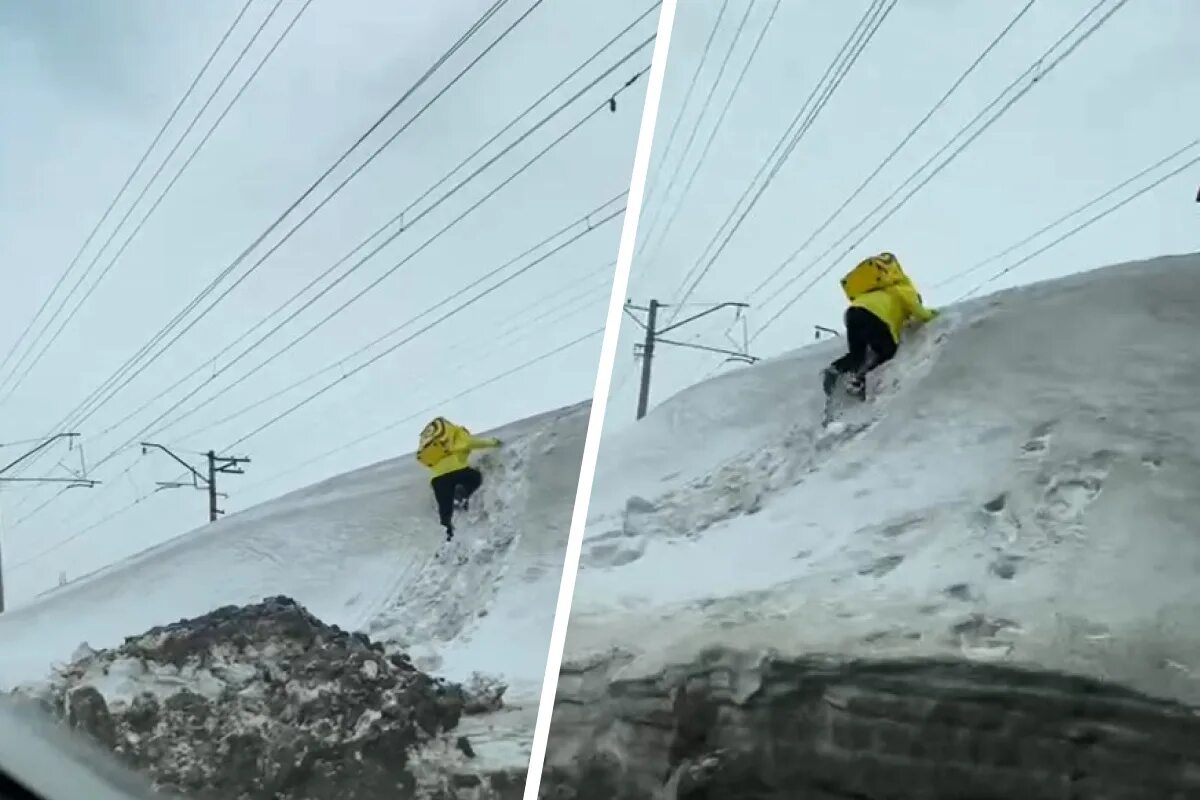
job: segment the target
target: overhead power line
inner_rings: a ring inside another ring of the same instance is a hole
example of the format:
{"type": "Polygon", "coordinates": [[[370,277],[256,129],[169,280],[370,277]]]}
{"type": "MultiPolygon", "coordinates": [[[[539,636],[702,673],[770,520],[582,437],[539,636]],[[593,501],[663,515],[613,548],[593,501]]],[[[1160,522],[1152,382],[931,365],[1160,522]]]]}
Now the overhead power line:
{"type": "MultiPolygon", "coordinates": [[[[453,363],[453,367],[444,377],[455,375],[469,367],[474,368],[494,355],[508,352],[514,342],[523,340],[533,333],[544,340],[544,329],[557,325],[580,314],[584,310],[584,300],[597,299],[596,311],[599,316],[606,307],[598,301],[607,298],[611,290],[613,262],[608,262],[598,276],[603,280],[584,284],[584,290],[575,292],[564,298],[568,292],[579,288],[575,281],[561,286],[531,302],[522,311],[508,317],[511,324],[487,335],[488,346],[481,349],[478,333],[473,333],[460,339],[439,352],[439,359],[453,363]],[[464,361],[455,357],[464,348],[469,350],[470,359],[464,361]],[[531,315],[527,312],[540,312],[531,315]]],[[[183,434],[175,434],[174,439],[185,441],[205,433],[289,393],[336,369],[343,369],[343,362],[338,362],[313,373],[281,390],[219,420],[183,434]]],[[[355,395],[372,393],[376,390],[367,385],[355,395]]]]}
{"type": "Polygon", "coordinates": [[[620,217],[625,211],[624,206],[600,220],[593,226],[525,266],[436,319],[402,340],[381,352],[267,421],[225,448],[230,450],[283,420],[347,379],[360,372],[447,319],[459,313],[549,258],[593,230],[620,217]]]}
{"type": "MultiPolygon", "coordinates": [[[[1097,205],[1136,181],[1144,177],[1190,150],[1200,146],[1200,137],[1179,148],[1148,166],[1075,209],[1049,223],[1026,237],[993,255],[932,285],[932,289],[936,290],[971,275],[996,262],[1072,218],[1097,205]]],[[[954,302],[958,302],[977,291],[980,286],[957,298],[954,302]]],[[[1156,187],[1161,181],[1151,184],[1156,187]]]]}
{"type": "Polygon", "coordinates": [[[55,310],[40,333],[30,342],[30,346],[15,364],[11,373],[0,384],[0,391],[15,375],[15,380],[9,388],[0,403],[6,402],[45,355],[106,276],[161,203],[263,66],[286,36],[312,0],[308,0],[245,83],[148,210],[98,277],[86,291],[35,356],[21,372],[21,366],[37,346],[38,342],[50,328],[69,301],[99,262],[102,254],[112,242],[209,107],[277,11],[282,1],[278,0],[230,66],[146,184],[55,310]]]}
{"type": "MultiPolygon", "coordinates": [[[[268,366],[368,294],[516,179],[589,120],[609,106],[607,98],[570,129],[541,150],[504,180],[427,239],[414,250],[328,314],[220,391],[224,393],[268,366]]],[[[210,375],[201,387],[207,385],[226,372],[347,279],[357,270],[379,253],[406,230],[407,226],[397,230],[361,257],[333,281],[210,375]]],[[[633,56],[652,40],[647,40],[562,104],[541,121],[463,179],[410,221],[410,226],[417,223],[487,169],[496,163],[633,56]]],[[[190,395],[182,397],[143,429],[143,433],[188,401],[190,395]]],[[[629,80],[611,96],[626,90],[633,84],[629,80]]],[[[343,263],[349,258],[349,254],[337,263],[343,263]]],[[[355,247],[350,254],[361,248],[355,247]]]]}
{"type": "Polygon", "coordinates": [[[647,201],[657,194],[660,183],[659,174],[667,162],[683,119],[687,115],[687,110],[700,75],[711,51],[712,46],[727,8],[729,0],[723,0],[702,52],[685,91],[679,112],[676,116],[663,147],[662,155],[654,166],[654,177],[647,181],[646,197],[647,201]]]}
{"type": "Polygon", "coordinates": [[[402,425],[443,408],[455,401],[472,394],[581,344],[603,334],[605,328],[601,326],[550,350],[542,353],[516,366],[500,372],[457,393],[444,398],[404,417],[389,423],[366,434],[322,453],[296,466],[253,485],[249,488],[267,484],[319,462],[331,456],[388,432],[402,425]]]}
{"type": "MultiPolygon", "coordinates": [[[[103,398],[98,401],[98,406],[109,402],[115,395],[158,359],[209,314],[248,278],[304,224],[306,223],[406,130],[533,11],[543,0],[536,0],[533,6],[507,28],[456,76],[331,191],[261,258],[240,276],[157,352],[103,398]]],[[[230,265],[179,313],[171,323],[156,335],[137,357],[141,358],[170,332],[169,328],[175,326],[228,276],[302,201],[392,113],[410,96],[475,32],[490,18],[505,0],[500,0],[437,62],[366,132],[299,198],[230,265]]],[[[77,421],[77,425],[92,414],[93,409],[77,421]]]]}
{"type": "MultiPolygon", "coordinates": [[[[442,357],[450,358],[464,347],[470,348],[472,355],[478,358],[505,351],[515,334],[528,333],[534,325],[553,325],[579,312],[579,307],[585,299],[606,294],[611,288],[612,278],[610,272],[599,276],[604,280],[585,284],[584,291],[578,291],[563,299],[558,299],[569,290],[579,289],[575,283],[562,286],[532,302],[524,311],[540,311],[529,319],[527,313],[520,313],[510,318],[513,323],[488,336],[490,347],[478,350],[479,339],[477,334],[473,334],[447,347],[442,357]],[[573,313],[559,314],[565,308],[573,313]]],[[[315,371],[279,390],[215,421],[173,437],[180,441],[186,441],[241,417],[310,383],[324,375],[344,369],[344,362],[362,353],[381,341],[377,339],[369,345],[339,361],[315,371]]],[[[610,270],[616,263],[611,262],[607,266],[610,270]]]]}
{"type": "Polygon", "coordinates": [[[750,292],[751,299],[756,296],[805,250],[865,189],[938,112],[978,67],[1011,32],[1032,7],[1037,0],[1029,0],[951,85],[947,90],[846,199],[786,258],[750,292]]]}
{"type": "Polygon", "coordinates": [[[245,14],[254,0],[247,0],[233,21],[225,31],[175,106],[108,205],[37,310],[0,363],[0,375],[6,369],[12,357],[34,327],[104,224],[174,120],[245,14]]]}
{"type": "MultiPolygon", "coordinates": [[[[794,119],[790,128],[800,126],[791,136],[786,132],[738,202],[745,198],[763,170],[770,166],[764,180],[739,215],[736,204],[727,222],[737,215],[723,238],[720,227],[709,247],[721,241],[710,254],[708,248],[689,272],[689,276],[699,267],[698,273],[678,301],[681,306],[686,302],[710,270],[765,191],[812,125],[895,6],[896,0],[884,0],[873,3],[867,10],[794,119]],[[783,148],[774,164],[769,163],[781,146],[783,148]]],[[[675,321],[680,308],[675,308],[668,318],[668,325],[675,321]]]]}
{"type": "MultiPolygon", "coordinates": [[[[501,191],[559,144],[576,132],[591,119],[609,107],[609,101],[605,100],[537,153],[498,185],[476,201],[464,211],[428,238],[412,252],[297,337],[293,338],[284,348],[257,365],[247,374],[221,391],[226,391],[295,346],[379,285],[391,275],[418,255],[448,231],[501,191]]],[[[115,449],[96,465],[102,464],[134,440],[143,436],[166,416],[187,401],[186,397],[144,427],[125,444],[115,449]]],[[[648,70],[648,65],[635,73],[613,96],[631,87],[638,78],[648,70]]],[[[386,241],[364,258],[368,258],[384,246],[386,241]]],[[[305,307],[316,301],[314,297],[305,307]]]]}
{"type": "MultiPolygon", "coordinates": [[[[344,256],[310,281],[281,304],[210,358],[206,359],[192,370],[129,412],[123,417],[103,430],[100,435],[106,435],[142,413],[148,408],[206,371],[213,370],[215,364],[237,346],[269,324],[307,293],[354,257],[395,224],[399,223],[402,227],[396,234],[402,233],[417,222],[411,215],[414,209],[439,188],[443,186],[474,159],[501,138],[537,107],[585,69],[601,55],[658,7],[661,2],[656,2],[571,72],[539,97],[499,131],[489,138],[404,208],[344,256]]],[[[298,224],[290,230],[284,241],[299,229],[298,224]]],[[[547,124],[555,114],[551,114],[538,125],[547,124]]],[[[261,262],[281,245],[282,241],[259,261],[261,262]]],[[[447,199],[452,193],[444,194],[439,203],[447,199]]],[[[361,260],[349,269],[354,270],[362,264],[361,260]]],[[[216,376],[212,375],[203,385],[207,385],[216,376]]],[[[245,356],[245,351],[233,361],[235,362],[245,356]]],[[[510,151],[517,143],[506,148],[504,152],[510,151]]],[[[396,239],[394,234],[384,244],[396,239]]],[[[497,158],[492,158],[488,164],[496,163],[497,158]]],[[[276,326],[270,333],[277,332],[280,326],[276,326]]],[[[377,247],[367,258],[379,251],[377,247]]],[[[429,207],[422,215],[427,214],[433,207],[429,207]]],[[[601,78],[612,72],[612,67],[601,78]]],[[[636,49],[646,47],[645,42],[636,49]]],[[[455,187],[460,189],[465,182],[455,187]]],[[[565,108],[566,103],[557,110],[565,108]]]]}
{"type": "MultiPolygon", "coordinates": [[[[319,210],[401,134],[407,130],[420,116],[451,88],[477,63],[489,52],[490,48],[479,55],[387,140],[362,164],[333,189],[325,199],[310,211],[278,242],[244,272],[201,312],[169,341],[110,393],[100,404],[107,402],[117,393],[140,375],[188,333],[246,280],[297,231],[313,217],[319,210]]],[[[521,17],[501,35],[501,39],[517,26],[525,17],[521,17]]],[[[500,43],[498,38],[491,46],[500,43]]],[[[525,14],[533,12],[531,7],[525,14]]]]}
{"type": "MultiPolygon", "coordinates": [[[[77,422],[81,414],[105,392],[124,377],[140,360],[162,340],[227,277],[297,208],[340,166],[410,97],[482,27],[508,0],[498,0],[445,52],[354,142],[248,246],[178,313],[64,419],[77,422]]],[[[382,151],[382,147],[372,154],[350,177],[354,177],[382,151]]],[[[348,180],[344,182],[316,207],[321,208],[348,180]]],[[[511,25],[489,48],[494,47],[511,29],[511,25]]],[[[201,317],[212,310],[211,304],[201,317]]],[[[165,350],[159,351],[155,358],[160,357],[165,350]]],[[[536,0],[533,9],[543,1],[536,0]]],[[[383,147],[395,139],[394,135],[383,147]]],[[[528,15],[528,10],[518,23],[528,15]]],[[[220,299],[228,295],[227,291],[220,299]]]]}
{"type": "MultiPolygon", "coordinates": [[[[985,286],[1000,278],[1106,217],[1170,179],[1200,164],[1200,156],[1196,156],[1108,208],[1096,214],[1005,268],[1000,270],[987,279],[959,297],[956,302],[976,293],[985,286]]],[[[1111,195],[1131,181],[1126,181],[1100,197],[1083,205],[1069,216],[1076,215],[1111,195]]],[[[1195,147],[1196,142],[1187,148],[1195,147]]],[[[1039,233],[1029,238],[1035,238],[1039,233]]]]}
{"type": "MultiPolygon", "coordinates": [[[[776,0],[713,126],[709,131],[700,153],[688,177],[680,194],[659,234],[656,246],[640,257],[639,263],[644,271],[648,265],[652,265],[663,243],[667,239],[680,210],[689,196],[693,185],[735,98],[744,81],[745,76],[754,60],[769,29],[780,7],[782,0],[776,0]]],[[[732,41],[721,69],[721,74],[733,52],[753,5],[751,1],[732,41]]],[[[709,96],[710,100],[720,80],[720,73],[713,85],[713,90],[709,96]]],[[[643,240],[648,243],[651,235],[647,233],[643,240]]],[[[699,130],[698,124],[693,133],[699,130]]]]}
{"type": "MultiPolygon", "coordinates": [[[[344,364],[364,355],[376,347],[453,302],[464,294],[546,247],[561,237],[582,226],[582,230],[529,265],[525,269],[535,265],[555,254],[598,227],[600,223],[592,224],[591,219],[628,193],[622,192],[528,248],[464,286],[458,288],[436,303],[427,306],[420,312],[362,346],[261,399],[223,417],[203,429],[186,434],[184,438],[190,438],[207,429],[228,423],[309,383],[321,375],[338,371],[346,378],[344,364]]],[[[155,437],[181,422],[208,405],[210,401],[205,401],[153,431],[155,437]]],[[[221,391],[227,393],[232,384],[221,391]]]]}
{"type": "Polygon", "coordinates": [[[1001,105],[995,113],[906,194],[884,215],[841,252],[818,274],[797,293],[793,296],[750,337],[751,343],[773,324],[869,236],[901,208],[917,193],[998,120],[1048,74],[1051,72],[1112,17],[1128,0],[1120,0],[1063,51],[1051,59],[1052,54],[1108,0],[1101,0],[1020,76],[1007,87],[894,191],[829,248],[780,288],[780,292],[806,274],[831,251],[848,238],[889,202],[941,155],[963,134],[978,122],[1014,88],[1027,81],[1014,95],[1001,105]]]}

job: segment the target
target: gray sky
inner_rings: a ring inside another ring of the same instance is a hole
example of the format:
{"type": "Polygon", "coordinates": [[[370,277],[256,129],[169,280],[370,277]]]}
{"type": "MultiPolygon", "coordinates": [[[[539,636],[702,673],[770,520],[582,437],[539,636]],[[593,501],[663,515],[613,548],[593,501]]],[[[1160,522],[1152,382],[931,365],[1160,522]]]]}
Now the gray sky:
{"type": "MultiPolygon", "coordinates": [[[[443,4],[315,0],[195,161],[46,355],[1,410],[0,442],[40,436],[78,404],[247,246],[484,11],[484,0],[443,4]]],[[[242,0],[191,3],[0,0],[0,97],[11,110],[0,127],[0,245],[7,278],[0,300],[0,358],[8,351],[242,5],[242,0]]],[[[115,430],[104,431],[148,399],[213,356],[375,230],[651,5],[648,0],[618,0],[601,4],[546,2],[218,308],[80,428],[89,464],[97,461],[202,382],[203,374],[115,430]]],[[[224,479],[231,512],[319,479],[409,451],[430,412],[329,458],[271,481],[291,467],[422,409],[602,325],[621,223],[618,217],[467,311],[417,339],[229,453],[253,457],[248,474],[224,479]],[[555,292],[563,307],[539,327],[525,324],[550,308],[532,304],[555,292]]],[[[644,96],[646,76],[620,96],[616,113],[603,112],[372,292],[279,360],[205,409],[154,436],[200,465],[199,452],[231,444],[330,379],[329,374],[226,425],[211,423],[348,354],[627,189],[644,96]]],[[[8,600],[14,605],[57,583],[60,571],[73,578],[193,528],[207,517],[205,496],[190,490],[162,492],[45,556],[22,563],[111,514],[181,472],[166,456],[133,448],[118,453],[91,476],[106,482],[96,489],[73,489],[24,522],[19,522],[60,488],[5,485],[1,499],[8,600]]],[[[395,241],[328,296],[195,396],[203,400],[272,353],[399,261],[600,102],[651,59],[652,43],[539,132],[395,241]]],[[[477,430],[585,399],[592,389],[601,339],[597,338],[437,410],[477,430]]],[[[257,0],[65,286],[71,286],[271,6],[271,0],[257,0]]],[[[124,229],[128,232],[297,10],[301,0],[287,0],[124,229]]],[[[511,2],[333,177],[342,178],[532,2],[511,2]]],[[[657,10],[502,140],[509,142],[656,30],[657,10]]],[[[59,446],[29,474],[63,474],[56,463],[78,464],[79,454],[59,446]]],[[[126,237],[122,232],[81,287],[89,287],[126,237]]],[[[6,463],[25,448],[0,447],[6,463]]],[[[439,535],[431,512],[430,529],[412,535],[439,535]]],[[[295,215],[254,256],[286,231],[295,215]]]]}
{"type": "MultiPolygon", "coordinates": [[[[878,179],[753,301],[748,320],[753,331],[829,264],[835,267],[752,345],[753,354],[768,357],[812,342],[815,323],[839,328],[844,302],[837,280],[858,258],[885,249],[894,251],[933,306],[945,304],[1091,214],[1087,214],[966,279],[936,289],[936,284],[1005,248],[1200,136],[1200,72],[1196,63],[1195,32],[1200,29],[1200,5],[1188,0],[1131,1],[847,257],[833,261],[857,236],[828,253],[809,274],[773,298],[780,287],[842,236],[1022,72],[1094,4],[1094,0],[1040,0],[878,179]]],[[[1026,0],[962,3],[905,0],[896,7],[691,298],[693,302],[741,300],[806,239],[872,171],[1017,13],[1026,0]]],[[[771,9],[774,0],[757,0],[669,200],[679,213],[661,245],[649,244],[632,268],[629,294],[641,304],[652,296],[669,303],[678,287],[870,3],[803,3],[784,0],[690,190],[679,206],[681,188],[771,9]]],[[[992,284],[997,289],[1127,260],[1200,249],[1200,208],[1194,201],[1200,170],[1194,167],[992,284]]],[[[639,236],[642,248],[669,178],[749,0],[730,0],[665,169],[659,166],[669,134],[722,3],[682,1],[677,11],[639,236]]],[[[721,359],[665,346],[656,355],[651,403],[659,402],[709,373],[721,359]]],[[[633,422],[638,380],[631,349],[642,332],[628,320],[623,327],[605,431],[633,422]]],[[[732,317],[726,314],[676,335],[719,346],[732,317]]],[[[1170,164],[1177,166],[1200,152],[1198,148],[1170,164]]]]}

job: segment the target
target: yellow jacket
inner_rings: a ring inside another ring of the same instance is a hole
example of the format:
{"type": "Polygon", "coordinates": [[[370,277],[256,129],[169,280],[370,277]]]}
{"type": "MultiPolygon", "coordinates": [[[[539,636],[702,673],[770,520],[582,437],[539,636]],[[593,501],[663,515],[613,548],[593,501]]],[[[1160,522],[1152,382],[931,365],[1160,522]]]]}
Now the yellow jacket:
{"type": "Polygon", "coordinates": [[[448,423],[445,436],[447,455],[430,468],[431,479],[452,472],[468,468],[470,452],[474,450],[494,448],[499,446],[499,439],[475,437],[464,427],[448,423]]]}
{"type": "Polygon", "coordinates": [[[915,287],[909,282],[905,281],[886,288],[864,293],[851,302],[851,306],[864,308],[886,323],[891,331],[894,341],[899,342],[903,327],[910,318],[915,318],[922,322],[927,322],[935,316],[933,311],[925,307],[915,287]]]}

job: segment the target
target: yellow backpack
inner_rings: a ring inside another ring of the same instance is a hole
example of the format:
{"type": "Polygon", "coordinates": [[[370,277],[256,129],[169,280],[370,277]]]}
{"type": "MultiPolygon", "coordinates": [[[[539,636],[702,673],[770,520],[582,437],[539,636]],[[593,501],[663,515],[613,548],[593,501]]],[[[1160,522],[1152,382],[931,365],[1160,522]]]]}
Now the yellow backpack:
{"type": "Polygon", "coordinates": [[[895,256],[887,251],[863,260],[841,279],[841,285],[848,300],[853,301],[860,296],[869,292],[882,289],[909,281],[895,256]]]}
{"type": "Polygon", "coordinates": [[[432,468],[437,464],[450,455],[451,440],[454,434],[452,423],[441,417],[437,417],[428,424],[421,432],[416,457],[419,462],[428,468],[432,468]]]}

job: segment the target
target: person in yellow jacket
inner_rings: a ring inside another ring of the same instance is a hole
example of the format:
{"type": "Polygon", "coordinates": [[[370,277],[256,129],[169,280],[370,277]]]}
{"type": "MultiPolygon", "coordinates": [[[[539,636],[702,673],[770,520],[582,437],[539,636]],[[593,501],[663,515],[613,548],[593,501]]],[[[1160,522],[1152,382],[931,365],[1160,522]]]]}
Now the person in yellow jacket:
{"type": "Polygon", "coordinates": [[[416,456],[418,461],[431,471],[431,486],[437,505],[440,522],[446,530],[447,542],[453,538],[452,516],[456,506],[466,510],[471,496],[482,484],[482,474],[468,463],[472,450],[496,448],[502,445],[499,439],[474,437],[467,428],[457,425],[442,417],[436,417],[422,431],[416,456]]]}
{"type": "Polygon", "coordinates": [[[939,315],[936,310],[925,307],[920,294],[900,266],[894,255],[885,252],[864,260],[841,281],[850,303],[844,317],[848,352],[833,362],[823,373],[823,387],[826,394],[830,394],[840,375],[851,374],[847,388],[861,398],[865,396],[865,376],[871,370],[893,358],[896,354],[904,326],[912,319],[925,323],[939,315]]]}

